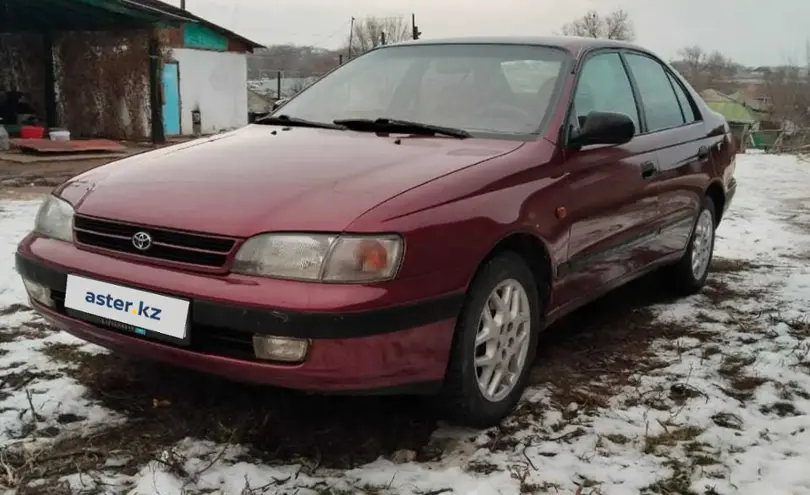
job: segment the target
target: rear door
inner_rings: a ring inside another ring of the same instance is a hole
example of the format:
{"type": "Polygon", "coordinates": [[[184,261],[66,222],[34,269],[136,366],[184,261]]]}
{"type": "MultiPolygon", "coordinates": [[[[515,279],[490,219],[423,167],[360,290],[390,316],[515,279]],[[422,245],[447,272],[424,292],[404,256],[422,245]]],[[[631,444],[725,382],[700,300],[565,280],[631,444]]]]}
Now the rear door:
{"type": "MultiPolygon", "coordinates": [[[[656,154],[648,140],[635,138],[628,143],[617,146],[593,145],[577,150],[566,150],[564,169],[569,195],[564,204],[570,224],[568,262],[562,266],[564,275],[556,284],[554,307],[558,307],[584,299],[635,271],[649,262],[650,248],[657,233],[656,224],[658,216],[657,198],[649,180],[658,169],[656,154]]],[[[569,127],[581,126],[591,111],[617,112],[629,115],[639,130],[643,128],[639,110],[627,71],[618,51],[606,50],[588,54],[582,64],[576,85],[569,127]]]]}
{"type": "Polygon", "coordinates": [[[679,78],[667,66],[648,54],[626,50],[623,55],[635,85],[637,96],[642,106],[646,127],[644,135],[640,138],[656,151],[658,166],[655,177],[651,178],[651,186],[658,198],[659,209],[657,223],[660,233],[653,246],[654,256],[658,258],[680,251],[687,243],[711,169],[710,156],[711,142],[697,106],[685,90],[679,78]]]}

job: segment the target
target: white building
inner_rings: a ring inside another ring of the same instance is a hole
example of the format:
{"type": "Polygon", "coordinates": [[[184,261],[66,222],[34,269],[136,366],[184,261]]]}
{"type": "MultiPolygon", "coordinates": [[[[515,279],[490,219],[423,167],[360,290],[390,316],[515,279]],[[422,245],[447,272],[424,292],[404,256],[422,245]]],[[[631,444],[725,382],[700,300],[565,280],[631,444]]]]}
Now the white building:
{"type": "Polygon", "coordinates": [[[162,71],[162,114],[166,137],[211,134],[240,127],[248,124],[247,66],[247,54],[262,46],[228,30],[197,17],[195,22],[184,23],[182,27],[166,28],[164,32],[164,46],[170,50],[169,62],[164,65],[162,71]]]}

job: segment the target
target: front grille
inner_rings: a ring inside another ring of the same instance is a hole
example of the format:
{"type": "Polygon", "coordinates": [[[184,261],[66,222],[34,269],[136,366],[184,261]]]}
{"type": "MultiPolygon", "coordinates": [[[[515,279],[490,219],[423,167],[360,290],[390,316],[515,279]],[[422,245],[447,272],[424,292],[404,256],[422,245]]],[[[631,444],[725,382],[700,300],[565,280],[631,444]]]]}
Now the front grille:
{"type": "Polygon", "coordinates": [[[157,228],[140,226],[76,215],[74,219],[74,234],[78,244],[114,251],[173,262],[218,268],[224,266],[236,243],[233,239],[180,232],[157,228]],[[133,236],[139,232],[146,232],[152,237],[152,245],[147,251],[137,250],[132,241],[133,236]]]}

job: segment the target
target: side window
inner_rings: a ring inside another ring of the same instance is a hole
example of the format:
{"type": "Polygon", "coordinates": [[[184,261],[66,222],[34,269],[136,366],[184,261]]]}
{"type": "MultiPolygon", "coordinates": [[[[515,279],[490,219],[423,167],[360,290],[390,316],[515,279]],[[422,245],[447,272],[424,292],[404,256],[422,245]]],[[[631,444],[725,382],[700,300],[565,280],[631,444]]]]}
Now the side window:
{"type": "Polygon", "coordinates": [[[667,75],[675,91],[676,96],[683,112],[685,118],[686,124],[690,124],[698,120],[699,120],[691,104],[689,99],[682,86],[671,73],[667,72],[667,75]]]}
{"type": "Polygon", "coordinates": [[[636,82],[645,113],[648,131],[653,132],[683,125],[685,121],[679,103],[668,76],[662,65],[653,59],[645,56],[634,54],[625,54],[626,59],[636,82]]]}
{"type": "Polygon", "coordinates": [[[574,99],[574,112],[577,117],[579,126],[582,126],[588,114],[593,111],[621,113],[628,115],[639,130],[639,117],[629,78],[619,55],[615,52],[599,54],[587,59],[581,72],[574,99]]]}

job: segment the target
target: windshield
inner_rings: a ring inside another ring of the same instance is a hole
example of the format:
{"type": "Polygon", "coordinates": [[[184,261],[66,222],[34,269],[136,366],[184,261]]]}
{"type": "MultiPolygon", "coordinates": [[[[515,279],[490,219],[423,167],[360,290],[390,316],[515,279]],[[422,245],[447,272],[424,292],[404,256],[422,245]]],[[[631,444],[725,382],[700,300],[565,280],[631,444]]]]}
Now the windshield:
{"type": "Polygon", "coordinates": [[[350,119],[394,119],[466,130],[472,133],[512,135],[524,135],[536,133],[548,112],[556,84],[568,55],[564,51],[550,47],[500,44],[438,44],[393,46],[372,51],[353,60],[328,75],[286,103],[277,113],[298,119],[321,122],[350,119]]]}

